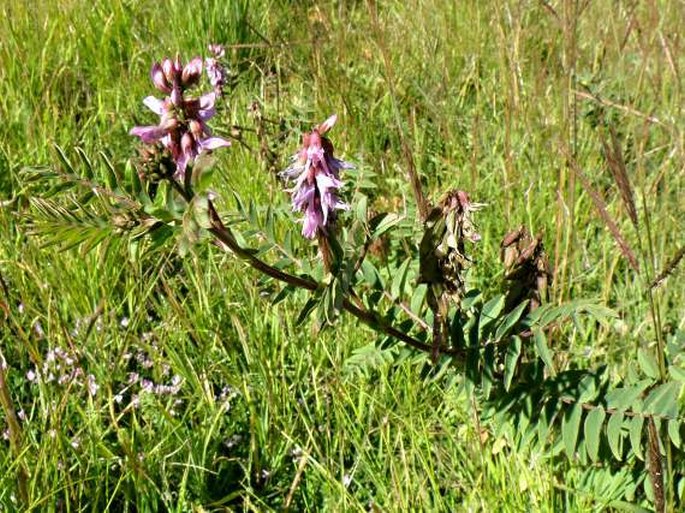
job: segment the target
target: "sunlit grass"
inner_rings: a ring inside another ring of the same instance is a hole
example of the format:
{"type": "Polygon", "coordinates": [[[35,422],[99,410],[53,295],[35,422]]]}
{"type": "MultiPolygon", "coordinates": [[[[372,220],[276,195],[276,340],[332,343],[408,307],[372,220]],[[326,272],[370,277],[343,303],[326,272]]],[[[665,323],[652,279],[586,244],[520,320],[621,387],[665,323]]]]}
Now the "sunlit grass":
{"type": "MultiPolygon", "coordinates": [[[[570,355],[584,364],[611,363],[621,369],[639,343],[654,337],[641,287],[565,163],[570,152],[606,200],[620,227],[631,237],[630,225],[601,153],[602,124],[608,119],[620,136],[641,209],[643,194],[654,225],[655,269],[660,269],[682,243],[685,166],[681,74],[685,61],[678,36],[684,13],[678,2],[664,1],[657,6],[594,2],[577,17],[554,3],[554,13],[537,2],[344,2],[307,5],[276,2],[37,2],[4,1],[0,8],[0,195],[3,203],[24,188],[18,172],[25,165],[50,165],[56,161],[53,144],[109,154],[118,166],[133,154],[135,141],[126,133],[133,125],[151,122],[140,101],[151,92],[148,74],[152,60],[179,52],[186,57],[204,53],[208,42],[227,44],[237,81],[214,125],[221,135],[230,135],[232,126],[253,127],[249,106],[258,101],[266,118],[283,121],[289,130],[272,143],[282,166],[297,147],[299,132],[337,111],[336,152],[379,175],[374,206],[399,210],[411,199],[400,142],[405,137],[430,199],[458,186],[489,206],[477,217],[483,240],[475,251],[472,285],[496,291],[503,275],[498,260],[500,237],[518,224],[541,234],[558,272],[553,299],[593,298],[618,310],[621,321],[612,326],[578,325],[565,342],[570,355]]],[[[316,334],[307,323],[295,325],[302,297],[271,306],[272,292],[257,275],[215,248],[202,246],[182,259],[176,254],[135,259],[116,244],[85,254],[46,248],[26,230],[20,204],[0,211],[0,272],[6,288],[0,296],[9,313],[0,333],[14,402],[23,413],[24,445],[20,459],[11,457],[7,441],[0,442],[0,506],[8,512],[18,509],[17,470],[27,468],[30,508],[36,511],[292,510],[369,511],[584,511],[603,504],[600,492],[582,486],[582,473],[497,439],[475,420],[473,404],[453,372],[434,378],[425,359],[412,354],[363,376],[349,371],[344,361],[376,335],[347,318],[335,329],[316,334]],[[84,375],[73,382],[30,383],[27,373],[43,366],[51,349],[70,350],[84,375]],[[176,393],[151,393],[177,379],[181,386],[176,393]],[[100,387],[93,396],[84,384],[90,374],[100,387]]],[[[286,201],[275,178],[265,172],[257,153],[236,144],[218,158],[215,183],[220,205],[230,205],[232,189],[260,204],[286,201]]],[[[657,291],[666,326],[683,328],[684,281],[676,274],[657,291]]],[[[253,132],[243,130],[244,141],[256,151],[260,145],[253,132]]]]}

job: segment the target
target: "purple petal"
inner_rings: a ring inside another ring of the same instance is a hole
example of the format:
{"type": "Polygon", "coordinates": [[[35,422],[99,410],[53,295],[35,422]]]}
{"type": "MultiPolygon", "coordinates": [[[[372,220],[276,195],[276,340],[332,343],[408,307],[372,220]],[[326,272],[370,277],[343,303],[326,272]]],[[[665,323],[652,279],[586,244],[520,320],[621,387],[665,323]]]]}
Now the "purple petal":
{"type": "Polygon", "coordinates": [[[143,101],[144,105],[148,107],[151,111],[160,116],[164,115],[165,109],[165,104],[164,100],[161,100],[153,96],[147,96],[143,101]]]}
{"type": "Polygon", "coordinates": [[[214,92],[210,92],[205,94],[200,97],[200,109],[203,110],[211,109],[214,107],[216,96],[214,92]]]}
{"type": "Polygon", "coordinates": [[[333,127],[337,120],[337,116],[338,115],[334,114],[327,119],[322,123],[319,125],[318,129],[321,134],[323,134],[329,130],[333,127]]]}
{"type": "Polygon", "coordinates": [[[314,208],[309,208],[305,213],[304,222],[302,231],[302,235],[307,238],[312,239],[316,237],[317,232],[319,228],[323,228],[321,213],[314,208]]]}
{"type": "Polygon", "coordinates": [[[305,209],[313,208],[313,201],[315,193],[315,189],[313,185],[304,185],[294,191],[292,198],[293,211],[301,211],[305,209]]]}
{"type": "Polygon", "coordinates": [[[222,147],[226,147],[231,145],[230,141],[224,139],[220,137],[210,137],[203,140],[199,143],[201,148],[204,150],[214,150],[222,147]]]}
{"type": "Polygon", "coordinates": [[[158,141],[165,136],[167,132],[164,127],[156,126],[141,126],[132,128],[128,134],[140,137],[142,141],[149,144],[154,143],[158,141]]]}
{"type": "Polygon", "coordinates": [[[189,161],[189,157],[186,153],[182,152],[176,160],[176,166],[177,168],[174,174],[175,178],[179,179],[184,178],[187,165],[189,161]]]}

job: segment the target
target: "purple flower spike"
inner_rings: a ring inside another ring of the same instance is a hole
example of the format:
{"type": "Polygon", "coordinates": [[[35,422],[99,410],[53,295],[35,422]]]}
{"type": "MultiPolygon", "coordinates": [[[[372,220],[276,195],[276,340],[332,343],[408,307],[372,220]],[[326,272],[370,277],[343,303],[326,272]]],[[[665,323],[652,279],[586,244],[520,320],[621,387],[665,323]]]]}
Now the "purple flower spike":
{"type": "Polygon", "coordinates": [[[217,96],[221,96],[225,85],[226,77],[226,70],[219,61],[225,56],[225,50],[222,45],[214,44],[210,44],[208,48],[212,56],[205,59],[205,69],[210,82],[214,89],[217,96]]]}
{"type": "Polygon", "coordinates": [[[217,136],[213,136],[206,122],[216,114],[215,104],[216,93],[212,92],[198,97],[186,97],[187,90],[199,82],[203,69],[203,60],[198,56],[184,66],[178,56],[173,60],[168,58],[159,63],[154,63],[151,70],[151,79],[156,88],[167,95],[163,100],[149,95],[143,102],[149,109],[160,117],[159,125],[133,127],[129,133],[140,138],[146,144],[161,143],[171,154],[176,166],[174,177],[181,180],[184,176],[187,166],[195,161],[200,154],[230,145],[229,141],[217,136]]]}
{"type": "Polygon", "coordinates": [[[337,118],[334,114],[309,133],[304,135],[301,149],[293,156],[291,165],[281,173],[284,178],[295,181],[295,186],[289,190],[291,194],[293,210],[304,213],[302,235],[312,240],[319,234],[328,236],[328,229],[335,220],[335,210],[345,210],[349,208],[338,196],[338,190],[344,185],[339,179],[339,170],[353,168],[351,164],[335,158],[333,146],[329,139],[322,136],[335,125],[337,118]]]}

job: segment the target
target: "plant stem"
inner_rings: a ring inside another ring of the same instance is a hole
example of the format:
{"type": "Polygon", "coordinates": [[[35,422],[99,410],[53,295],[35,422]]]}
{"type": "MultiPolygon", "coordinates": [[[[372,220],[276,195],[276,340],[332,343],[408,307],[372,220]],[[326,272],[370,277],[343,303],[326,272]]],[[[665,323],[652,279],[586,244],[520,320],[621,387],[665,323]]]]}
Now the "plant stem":
{"type": "MultiPolygon", "coordinates": [[[[256,257],[251,251],[241,247],[229,229],[223,223],[211,201],[209,201],[209,213],[212,226],[209,230],[216,238],[219,246],[229,250],[257,270],[273,278],[293,286],[314,292],[322,286],[313,280],[293,275],[273,267],[256,257]]],[[[377,313],[366,309],[359,298],[352,292],[350,298],[343,299],[343,309],[373,329],[384,333],[401,341],[414,348],[428,353],[432,352],[432,347],[387,323],[377,313]]],[[[463,360],[465,356],[462,351],[452,348],[441,348],[440,352],[463,360]]]]}

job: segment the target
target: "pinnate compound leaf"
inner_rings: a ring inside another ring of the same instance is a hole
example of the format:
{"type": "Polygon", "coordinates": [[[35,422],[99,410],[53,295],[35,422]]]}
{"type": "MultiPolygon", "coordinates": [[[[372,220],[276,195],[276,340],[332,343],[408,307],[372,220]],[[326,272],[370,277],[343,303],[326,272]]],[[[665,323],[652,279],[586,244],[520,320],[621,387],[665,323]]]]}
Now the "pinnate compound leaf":
{"type": "Polygon", "coordinates": [[[343,364],[343,374],[369,375],[374,370],[380,369],[394,361],[395,357],[395,347],[383,349],[377,343],[373,342],[353,351],[352,355],[347,358],[343,364]]]}
{"type": "Polygon", "coordinates": [[[584,435],[586,442],[586,446],[588,455],[592,461],[597,461],[602,428],[606,415],[605,409],[598,407],[589,412],[586,418],[584,426],[584,435]]]}

